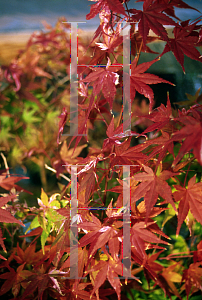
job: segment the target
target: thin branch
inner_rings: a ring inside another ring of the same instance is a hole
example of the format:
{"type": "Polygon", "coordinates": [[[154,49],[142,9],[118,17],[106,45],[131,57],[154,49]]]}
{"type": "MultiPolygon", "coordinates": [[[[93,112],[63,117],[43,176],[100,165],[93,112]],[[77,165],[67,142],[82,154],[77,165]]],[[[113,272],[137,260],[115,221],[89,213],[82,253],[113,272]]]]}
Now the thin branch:
{"type": "MultiPolygon", "coordinates": [[[[56,173],[58,172],[54,169],[50,167],[46,164],[45,163],[45,168],[55,173],[56,173]]],[[[71,181],[69,178],[64,175],[60,173],[59,176],[63,178],[69,182],[71,181]]]]}
{"type": "Polygon", "coordinates": [[[6,158],[2,152],[1,151],[1,155],[4,162],[5,167],[7,171],[7,175],[10,176],[9,168],[7,162],[6,158]]]}
{"type": "Polygon", "coordinates": [[[142,49],[143,44],[143,40],[142,38],[141,44],[136,57],[137,58],[136,61],[136,66],[137,66],[140,56],[142,49]]]}

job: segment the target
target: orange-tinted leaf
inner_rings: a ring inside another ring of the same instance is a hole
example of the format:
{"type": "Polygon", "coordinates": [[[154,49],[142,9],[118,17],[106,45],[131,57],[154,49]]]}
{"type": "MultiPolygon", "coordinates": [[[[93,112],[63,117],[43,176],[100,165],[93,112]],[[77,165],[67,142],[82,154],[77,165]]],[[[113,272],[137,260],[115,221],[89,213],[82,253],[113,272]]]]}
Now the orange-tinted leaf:
{"type": "Polygon", "coordinates": [[[109,252],[110,252],[113,259],[116,260],[118,259],[119,252],[120,246],[120,240],[119,242],[118,237],[114,237],[114,238],[109,239],[108,243],[109,247],[109,252]]]}
{"type": "Polygon", "coordinates": [[[13,187],[18,191],[24,191],[30,194],[32,194],[32,193],[26,190],[15,184],[17,182],[23,179],[29,179],[29,177],[20,176],[16,177],[15,175],[13,176],[7,177],[6,179],[6,175],[0,175],[0,186],[5,189],[7,190],[11,190],[13,187]]]}
{"type": "Polygon", "coordinates": [[[91,294],[92,296],[94,292],[98,290],[100,286],[104,283],[107,277],[108,265],[108,263],[104,261],[102,261],[103,266],[102,268],[97,275],[95,280],[95,284],[92,292],[91,294]]]}
{"type": "Polygon", "coordinates": [[[185,270],[183,274],[183,279],[185,279],[185,285],[187,297],[187,300],[189,299],[190,291],[192,295],[191,289],[193,291],[195,288],[195,292],[196,291],[200,289],[201,289],[202,281],[202,273],[201,262],[197,262],[199,263],[194,263],[190,265],[189,266],[188,270],[185,270]]]}
{"type": "Polygon", "coordinates": [[[178,235],[182,224],[186,217],[190,208],[191,212],[196,219],[196,220],[202,224],[202,207],[201,198],[202,182],[196,183],[196,177],[194,176],[189,180],[187,188],[177,185],[175,187],[177,191],[174,192],[174,197],[176,201],[180,201],[178,209],[178,225],[176,234],[178,235]]]}
{"type": "Polygon", "coordinates": [[[107,276],[108,279],[110,283],[116,292],[118,297],[118,300],[122,299],[120,298],[121,290],[120,281],[121,280],[117,279],[118,275],[119,274],[115,273],[113,269],[109,267],[108,269],[107,276]]]}
{"type": "Polygon", "coordinates": [[[193,153],[198,160],[202,166],[202,116],[200,112],[195,112],[195,119],[191,116],[187,116],[183,118],[180,118],[180,122],[182,122],[185,126],[180,130],[174,134],[172,140],[174,141],[178,141],[184,139],[185,139],[182,145],[178,154],[173,163],[174,167],[184,155],[186,153],[192,149],[193,149],[193,153]]]}
{"type": "MultiPolygon", "coordinates": [[[[163,177],[163,172],[158,176],[155,175],[152,169],[148,167],[143,165],[144,168],[146,172],[142,172],[134,175],[133,179],[141,182],[137,187],[135,191],[135,194],[131,197],[131,201],[134,202],[138,201],[140,198],[144,197],[146,210],[146,222],[148,218],[151,211],[153,207],[156,203],[158,196],[159,195],[172,205],[175,210],[176,210],[173,199],[172,198],[172,192],[170,187],[166,181],[161,179],[162,175],[163,177]]],[[[169,174],[169,177],[172,177],[173,172],[172,174],[169,174]]]]}

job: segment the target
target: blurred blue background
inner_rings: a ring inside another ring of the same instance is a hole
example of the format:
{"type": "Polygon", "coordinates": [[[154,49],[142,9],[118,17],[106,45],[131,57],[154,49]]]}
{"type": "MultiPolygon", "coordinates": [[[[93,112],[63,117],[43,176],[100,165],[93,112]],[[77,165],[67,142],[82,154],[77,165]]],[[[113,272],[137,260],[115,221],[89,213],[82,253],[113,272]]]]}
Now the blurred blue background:
{"type": "MultiPolygon", "coordinates": [[[[0,33],[23,31],[23,32],[37,30],[44,28],[40,21],[45,20],[50,24],[54,25],[59,17],[64,16],[70,21],[86,21],[85,15],[89,13],[91,4],[96,3],[86,0],[75,0],[71,1],[67,0],[10,0],[6,1],[4,0],[0,0],[0,33]]],[[[191,19],[193,20],[199,17],[200,15],[197,11],[193,10],[185,9],[176,9],[176,15],[182,19],[191,19]]],[[[99,23],[99,18],[97,17],[92,20],[87,21],[87,23],[83,25],[78,25],[86,29],[91,30],[95,29],[99,23]]],[[[202,11],[202,2],[199,0],[185,0],[186,3],[196,8],[200,11],[202,11]]],[[[129,8],[133,8],[142,9],[142,3],[136,3],[131,0],[128,4],[129,8]]]]}

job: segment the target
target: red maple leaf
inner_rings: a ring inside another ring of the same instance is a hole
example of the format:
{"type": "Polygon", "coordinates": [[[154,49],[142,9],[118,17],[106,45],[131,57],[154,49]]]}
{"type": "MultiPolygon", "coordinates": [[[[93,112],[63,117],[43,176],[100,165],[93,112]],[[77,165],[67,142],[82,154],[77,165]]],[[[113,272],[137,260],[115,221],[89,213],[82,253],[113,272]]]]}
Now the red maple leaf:
{"type": "Polygon", "coordinates": [[[162,135],[158,137],[153,139],[147,140],[143,143],[135,147],[136,151],[141,151],[149,147],[151,148],[153,146],[152,152],[149,154],[148,159],[152,158],[156,155],[159,154],[158,159],[156,166],[157,167],[167,153],[168,150],[173,156],[174,158],[173,146],[174,146],[172,138],[171,139],[170,134],[171,132],[172,134],[175,129],[175,124],[177,124],[176,120],[175,119],[172,114],[172,111],[170,101],[168,97],[167,106],[166,108],[162,103],[155,111],[154,109],[152,113],[151,114],[142,116],[143,118],[147,118],[153,121],[155,123],[151,125],[141,134],[143,134],[156,130],[158,131],[161,130],[162,135]]]}
{"type": "MultiPolygon", "coordinates": [[[[145,202],[143,199],[136,207],[136,205],[134,202],[131,206],[131,210],[132,212],[131,216],[133,220],[137,220],[138,219],[140,221],[144,221],[146,216],[146,213],[145,202]]],[[[150,213],[149,218],[152,218],[155,217],[164,211],[168,209],[168,208],[157,207],[153,207],[150,213]]],[[[149,220],[149,222],[152,222],[154,220],[150,219],[149,220]]],[[[154,225],[157,226],[157,224],[153,224],[153,226],[154,228],[154,225]]],[[[159,229],[159,232],[157,233],[161,234],[159,229]]]]}
{"type": "Polygon", "coordinates": [[[159,176],[155,175],[152,169],[144,165],[143,166],[143,167],[146,172],[142,172],[134,175],[133,179],[141,182],[137,187],[135,191],[135,193],[131,198],[131,202],[135,202],[139,200],[140,198],[144,197],[146,210],[146,223],[153,207],[156,203],[159,195],[169,203],[172,205],[175,210],[176,210],[173,199],[172,198],[172,193],[171,188],[165,180],[175,175],[175,173],[169,172],[165,170],[161,172],[159,176]]]}
{"type": "Polygon", "coordinates": [[[170,123],[170,121],[174,119],[173,115],[172,114],[172,110],[170,101],[168,96],[167,103],[167,107],[165,107],[161,102],[161,104],[157,109],[153,110],[151,114],[141,116],[142,118],[146,118],[149,119],[154,122],[154,123],[145,130],[144,130],[142,134],[144,134],[152,131],[157,130],[157,132],[163,128],[168,124],[170,123]]]}
{"type": "MultiPolygon", "coordinates": [[[[17,250],[16,248],[17,254],[18,255],[13,254],[13,258],[17,261],[18,264],[24,264],[24,263],[32,265],[36,264],[41,258],[42,260],[43,255],[42,251],[36,252],[35,253],[36,247],[36,243],[32,243],[34,244],[30,244],[25,250],[25,251],[21,248],[20,248],[18,243],[17,245],[17,250]]],[[[33,232],[31,232],[31,235],[26,235],[26,237],[34,235],[33,234],[33,232]]]]}
{"type": "Polygon", "coordinates": [[[86,206],[90,198],[91,193],[94,191],[95,187],[95,177],[97,180],[97,176],[93,169],[92,171],[86,172],[80,176],[83,178],[80,180],[80,184],[78,189],[78,193],[79,194],[77,195],[81,195],[81,200],[80,198],[79,200],[79,196],[78,197],[78,205],[81,206],[86,206]],[[82,196],[85,195],[84,197],[82,196]]]}
{"type": "Polygon", "coordinates": [[[202,273],[201,262],[197,262],[197,263],[190,264],[188,269],[183,271],[183,276],[182,280],[185,280],[185,285],[187,297],[187,300],[190,298],[188,298],[191,291],[191,295],[192,294],[200,289],[201,291],[202,279],[202,273]]]}
{"type": "MultiPolygon", "coordinates": [[[[16,219],[16,218],[12,216],[10,212],[5,209],[0,208],[0,222],[11,223],[16,223],[23,226],[25,225],[20,221],[16,219]]],[[[0,207],[3,207],[8,201],[12,201],[10,200],[16,196],[8,196],[6,197],[1,197],[0,200],[0,207]]]]}
{"type": "MultiPolygon", "coordinates": [[[[152,234],[153,229],[152,226],[154,222],[149,222],[147,225],[147,227],[145,227],[145,222],[139,222],[135,224],[134,225],[131,230],[131,242],[133,246],[134,246],[136,251],[143,255],[143,258],[145,255],[145,251],[146,247],[145,240],[146,242],[155,243],[160,243],[168,245],[168,242],[161,240],[153,233],[152,234]]],[[[162,233],[163,236],[167,238],[169,238],[164,234],[162,233]]]]}
{"type": "Polygon", "coordinates": [[[154,155],[159,155],[156,164],[156,169],[158,166],[165,156],[166,156],[167,152],[171,153],[173,156],[174,158],[174,153],[173,149],[174,145],[172,140],[171,139],[169,134],[165,132],[162,131],[162,135],[160,137],[156,138],[153,140],[146,141],[146,143],[145,144],[149,146],[149,144],[152,145],[156,145],[154,144],[158,145],[154,147],[148,157],[148,160],[154,157],[156,156],[154,155]],[[150,143],[147,143],[148,142],[150,143]]]}
{"type": "Polygon", "coordinates": [[[86,172],[92,168],[96,169],[96,166],[99,161],[106,159],[102,153],[95,156],[91,156],[91,155],[87,157],[80,161],[81,164],[85,164],[85,167],[80,170],[77,174],[78,175],[84,172],[86,172]]]}
{"type": "Polygon", "coordinates": [[[194,250],[193,257],[194,263],[197,262],[201,262],[202,260],[202,241],[200,241],[197,246],[197,250],[195,252],[194,250]]]}
{"type": "Polygon", "coordinates": [[[89,20],[95,17],[100,11],[100,10],[104,10],[106,8],[116,13],[121,14],[127,16],[125,12],[125,10],[123,4],[118,0],[95,0],[94,2],[98,1],[97,2],[96,4],[91,5],[90,12],[90,13],[86,15],[86,19],[89,20]]]}
{"type": "MultiPolygon", "coordinates": [[[[128,136],[128,132],[123,132],[123,124],[119,125],[115,130],[114,127],[114,116],[113,116],[109,125],[108,126],[106,133],[108,137],[108,138],[104,140],[102,149],[105,151],[109,150],[110,151],[112,150],[112,146],[115,145],[121,145],[120,139],[128,136]]],[[[130,122],[130,119],[124,122],[125,127],[126,126],[129,126],[130,122]]],[[[132,132],[131,135],[133,135],[132,132]]]]}
{"type": "Polygon", "coordinates": [[[43,231],[42,227],[38,227],[32,230],[30,231],[32,232],[30,232],[25,235],[20,236],[20,237],[25,238],[33,236],[36,236],[32,242],[33,243],[34,243],[36,239],[40,237],[43,231]]]}
{"type": "MultiPolygon", "coordinates": [[[[5,209],[0,208],[0,222],[11,223],[16,223],[20,225],[25,226],[22,222],[18,220],[14,217],[12,216],[10,212],[5,209]]],[[[2,197],[0,199],[0,207],[3,207],[7,202],[11,200],[17,196],[13,195],[12,196],[2,197]]],[[[3,239],[4,240],[1,229],[0,227],[0,244],[5,252],[6,252],[6,250],[3,239]]],[[[2,258],[4,259],[3,256],[2,258]]]]}
{"type": "Polygon", "coordinates": [[[147,156],[139,151],[139,149],[137,152],[135,147],[130,147],[130,144],[131,138],[128,139],[119,145],[115,145],[115,149],[114,158],[112,158],[110,164],[111,168],[116,165],[131,165],[135,162],[134,161],[140,160],[145,161],[147,158],[147,156]]]}
{"type": "MultiPolygon", "coordinates": [[[[94,96],[97,96],[101,90],[103,94],[106,99],[109,103],[110,107],[110,109],[112,109],[113,101],[116,94],[116,84],[118,84],[118,74],[112,71],[110,71],[114,66],[109,67],[111,63],[108,57],[108,63],[106,67],[106,70],[105,68],[97,67],[94,68],[92,73],[89,74],[86,78],[81,81],[86,82],[87,82],[93,85],[93,92],[94,96]]],[[[117,71],[117,66],[116,69],[117,71]]]]}
{"type": "Polygon", "coordinates": [[[178,154],[173,163],[174,167],[184,155],[186,153],[192,149],[193,149],[193,153],[198,160],[201,165],[202,165],[202,116],[200,112],[195,111],[194,113],[194,117],[190,116],[186,116],[179,118],[179,121],[185,125],[184,127],[173,135],[172,141],[178,141],[184,139],[185,139],[182,145],[178,154]]]}
{"type": "MultiPolygon", "coordinates": [[[[131,82],[131,98],[134,99],[137,90],[140,94],[142,94],[147,98],[149,99],[150,103],[149,107],[151,112],[153,106],[154,94],[152,90],[148,85],[149,84],[167,83],[173,85],[172,83],[157,76],[152,74],[146,73],[145,72],[150,66],[158,60],[158,59],[153,60],[153,61],[140,64],[136,67],[137,61],[137,59],[134,59],[131,66],[131,74],[130,78],[131,82]]],[[[127,83],[126,86],[127,88],[127,83]]]]}
{"type": "Polygon", "coordinates": [[[56,278],[57,278],[56,275],[65,274],[67,273],[65,272],[59,271],[57,270],[51,270],[47,273],[43,274],[42,272],[44,271],[42,267],[38,272],[37,272],[30,276],[26,278],[26,281],[29,282],[21,298],[23,300],[27,299],[28,294],[29,295],[32,295],[35,290],[38,289],[38,299],[43,299],[43,297],[45,290],[49,288],[53,288],[55,295],[57,291],[58,293],[56,294],[61,294],[61,291],[59,283],[56,278]]]}
{"type": "Polygon", "coordinates": [[[163,4],[157,4],[152,0],[145,0],[143,6],[143,11],[141,10],[132,9],[128,10],[133,14],[131,18],[134,22],[139,22],[138,26],[138,30],[141,35],[143,39],[143,43],[144,47],[146,46],[146,42],[148,34],[150,29],[158,36],[162,38],[163,40],[168,41],[168,37],[167,32],[163,25],[174,25],[175,27],[176,23],[173,20],[164,13],[163,12],[167,7],[167,5],[163,4]]]}
{"type": "Polygon", "coordinates": [[[174,186],[177,191],[174,192],[174,197],[176,201],[180,201],[178,209],[178,225],[176,234],[178,235],[182,224],[186,217],[188,213],[189,209],[198,222],[202,223],[202,207],[201,198],[202,182],[196,183],[196,177],[194,176],[189,180],[187,188],[177,185],[174,186]]]}
{"type": "Polygon", "coordinates": [[[114,260],[108,255],[110,259],[108,261],[104,261],[102,260],[92,268],[91,269],[87,271],[87,273],[96,272],[95,274],[97,273],[96,277],[94,279],[94,287],[92,292],[91,295],[99,289],[101,285],[105,282],[106,279],[108,279],[110,283],[115,290],[117,294],[118,300],[122,299],[120,297],[121,290],[120,286],[120,280],[118,279],[118,275],[122,275],[122,263],[118,260],[114,260]],[[99,271],[98,273],[95,271],[99,271]]]}
{"type": "Polygon", "coordinates": [[[67,118],[67,113],[68,115],[66,108],[63,108],[63,110],[60,116],[59,117],[60,119],[59,124],[59,128],[57,140],[57,144],[61,143],[60,142],[59,140],[60,138],[60,134],[63,132],[64,128],[65,124],[66,126],[67,118]]]}
{"type": "MultiPolygon", "coordinates": [[[[117,294],[119,300],[120,300],[121,286],[118,276],[118,275],[122,275],[123,271],[123,268],[122,263],[120,258],[110,256],[103,246],[103,248],[102,249],[104,253],[103,255],[101,253],[100,258],[101,259],[96,265],[95,260],[91,263],[91,267],[94,263],[94,266],[89,270],[85,273],[91,273],[91,278],[93,275],[94,290],[93,288],[92,294],[97,291],[100,287],[105,281],[107,279],[108,279],[112,287],[113,287],[117,294]],[[102,259],[103,256],[103,260],[102,259]]],[[[132,275],[133,279],[135,279],[139,282],[138,278],[137,278],[132,275]]]]}
{"type": "Polygon", "coordinates": [[[199,20],[191,24],[189,24],[189,20],[181,23],[181,26],[176,26],[173,31],[174,34],[174,38],[170,38],[165,47],[161,55],[159,56],[161,56],[170,51],[172,51],[178,61],[182,67],[182,68],[185,73],[184,64],[184,54],[194,60],[196,60],[202,62],[201,55],[199,51],[195,48],[197,45],[199,38],[199,34],[196,30],[199,28],[195,25],[199,22],[199,20]]]}
{"type": "MultiPolygon", "coordinates": [[[[79,227],[90,232],[88,233],[83,237],[79,240],[79,247],[83,247],[88,244],[91,244],[89,251],[89,258],[91,258],[99,248],[103,247],[110,239],[110,238],[115,236],[118,232],[110,226],[102,226],[100,222],[100,224],[91,222],[84,222],[79,224],[79,227]]],[[[96,217],[94,216],[93,220],[96,217]]]]}
{"type": "MultiPolygon", "coordinates": [[[[174,7],[182,8],[193,9],[199,12],[198,10],[190,6],[181,0],[171,0],[173,1],[167,0],[153,0],[153,3],[159,4],[163,4],[167,6],[167,7],[164,11],[164,12],[172,17],[179,19],[175,14],[174,7]]],[[[148,0],[139,0],[135,2],[145,2],[148,0]]]]}
{"type": "MultiPolygon", "coordinates": [[[[123,37],[121,34],[121,23],[118,23],[115,31],[110,36],[110,29],[112,29],[108,26],[105,26],[105,30],[102,31],[103,43],[97,43],[99,42],[94,43],[97,44],[99,48],[103,49],[102,50],[102,51],[106,51],[108,53],[113,53],[115,48],[119,46],[119,45],[123,43],[123,37]]],[[[118,53],[121,54],[122,54],[122,51],[118,53]]],[[[124,38],[125,40],[125,37],[124,38]]]]}
{"type": "Polygon", "coordinates": [[[27,270],[23,270],[24,268],[25,263],[18,267],[16,271],[7,264],[6,266],[9,270],[9,272],[5,272],[4,274],[0,275],[0,279],[4,279],[6,280],[1,287],[0,296],[1,296],[6,293],[11,289],[14,296],[15,298],[19,294],[21,285],[21,283],[26,275],[27,276],[28,276],[32,274],[32,272],[27,270]]]}
{"type": "MultiPolygon", "coordinates": [[[[84,289],[90,285],[91,285],[90,283],[86,283],[80,282],[79,284],[76,282],[73,287],[76,286],[72,290],[70,286],[69,293],[64,296],[67,296],[68,294],[69,298],[67,299],[78,300],[87,300],[91,299],[93,300],[97,300],[97,297],[92,295],[91,294],[91,290],[85,291],[84,289]]],[[[106,289],[102,289],[101,294],[102,294],[102,298],[103,300],[107,300],[109,298],[104,297],[104,296],[109,294],[110,295],[109,291],[106,291],[106,289]]]]}
{"type": "Polygon", "coordinates": [[[15,184],[17,182],[23,179],[29,179],[29,177],[22,176],[12,175],[7,176],[6,170],[1,170],[0,173],[0,185],[3,189],[10,190],[13,188],[14,188],[18,191],[23,191],[27,193],[32,194],[32,193],[26,190],[15,184]]]}

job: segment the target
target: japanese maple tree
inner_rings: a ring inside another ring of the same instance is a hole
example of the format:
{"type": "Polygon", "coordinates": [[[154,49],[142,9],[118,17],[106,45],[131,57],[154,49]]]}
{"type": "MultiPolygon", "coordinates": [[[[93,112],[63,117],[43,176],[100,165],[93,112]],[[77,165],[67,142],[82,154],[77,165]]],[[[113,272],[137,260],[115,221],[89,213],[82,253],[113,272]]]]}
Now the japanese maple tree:
{"type": "MultiPolygon", "coordinates": [[[[22,190],[16,183],[25,177],[10,176],[7,168],[0,173],[0,186],[5,190],[1,197],[0,220],[2,227],[0,231],[1,259],[1,287],[0,296],[9,299],[59,299],[97,300],[118,299],[154,299],[161,297],[168,299],[191,299],[192,294],[201,297],[202,283],[202,233],[202,183],[201,179],[202,161],[202,107],[198,91],[195,96],[189,95],[185,108],[175,109],[172,105],[168,93],[166,105],[162,104],[154,109],[155,96],[152,88],[153,84],[174,84],[148,71],[166,53],[171,51],[184,71],[184,55],[201,63],[202,57],[197,47],[201,47],[202,29],[199,18],[193,21],[181,21],[175,14],[175,8],[196,9],[180,0],[138,0],[143,3],[142,10],[127,7],[129,0],[96,0],[85,19],[90,20],[99,14],[100,24],[88,45],[79,40],[78,95],[78,135],[65,138],[65,127],[71,124],[69,101],[64,101],[65,96],[69,95],[69,73],[70,53],[66,51],[66,46],[71,44],[64,30],[69,30],[69,24],[64,28],[57,24],[56,30],[47,26],[48,34],[33,35],[28,44],[26,51],[8,66],[1,67],[1,77],[6,85],[1,96],[4,104],[15,95],[22,103],[24,98],[35,103],[33,109],[41,109],[44,116],[49,106],[47,92],[55,94],[51,102],[55,107],[51,116],[57,117],[57,130],[53,129],[55,150],[51,145],[52,140],[46,140],[44,131],[39,137],[37,146],[32,144],[23,148],[25,159],[33,158],[44,167],[46,159],[52,166],[47,168],[55,173],[58,180],[63,179],[59,184],[58,192],[45,190],[47,186],[43,186],[37,206],[30,207],[17,201],[18,195],[22,190]],[[154,53],[148,45],[152,41],[165,42],[164,50],[151,61],[140,63],[141,52],[154,53]],[[11,233],[6,223],[17,223],[15,233],[18,237],[9,250],[4,235],[11,233]],[[128,74],[123,66],[125,44],[126,38],[130,39],[131,54],[128,74]],[[37,46],[40,50],[33,61],[29,59],[34,55],[32,47],[37,46]],[[102,132],[100,145],[94,138],[93,133],[102,132]],[[76,166],[76,183],[74,188],[71,169],[76,166]],[[127,120],[123,117],[127,103],[131,108],[127,120]],[[128,36],[123,34],[126,23],[131,24],[128,36]],[[137,104],[137,93],[144,95],[144,100],[137,104]],[[50,88],[51,80],[57,80],[56,90],[50,88]],[[78,277],[72,276],[73,262],[77,269],[78,277]],[[39,89],[41,83],[40,98],[31,92],[39,89]],[[27,224],[26,232],[20,231],[20,225],[27,224]],[[172,26],[172,36],[168,35],[167,25],[172,26]],[[77,209],[73,204],[75,188],[77,209]],[[125,191],[129,191],[129,200],[125,202],[127,197],[125,191]],[[170,234],[168,227],[173,229],[174,234],[170,234]],[[62,91],[58,88],[66,84],[62,91]],[[80,155],[85,148],[86,154],[80,155]],[[58,115],[57,105],[61,109],[58,115]],[[34,70],[28,73],[30,67],[34,70]]],[[[4,118],[12,114],[2,108],[4,118]]],[[[9,148],[9,142],[4,138],[3,143],[9,148]]],[[[23,143],[18,135],[17,143],[23,143]]],[[[34,117],[28,109],[29,116],[34,117]]]]}

